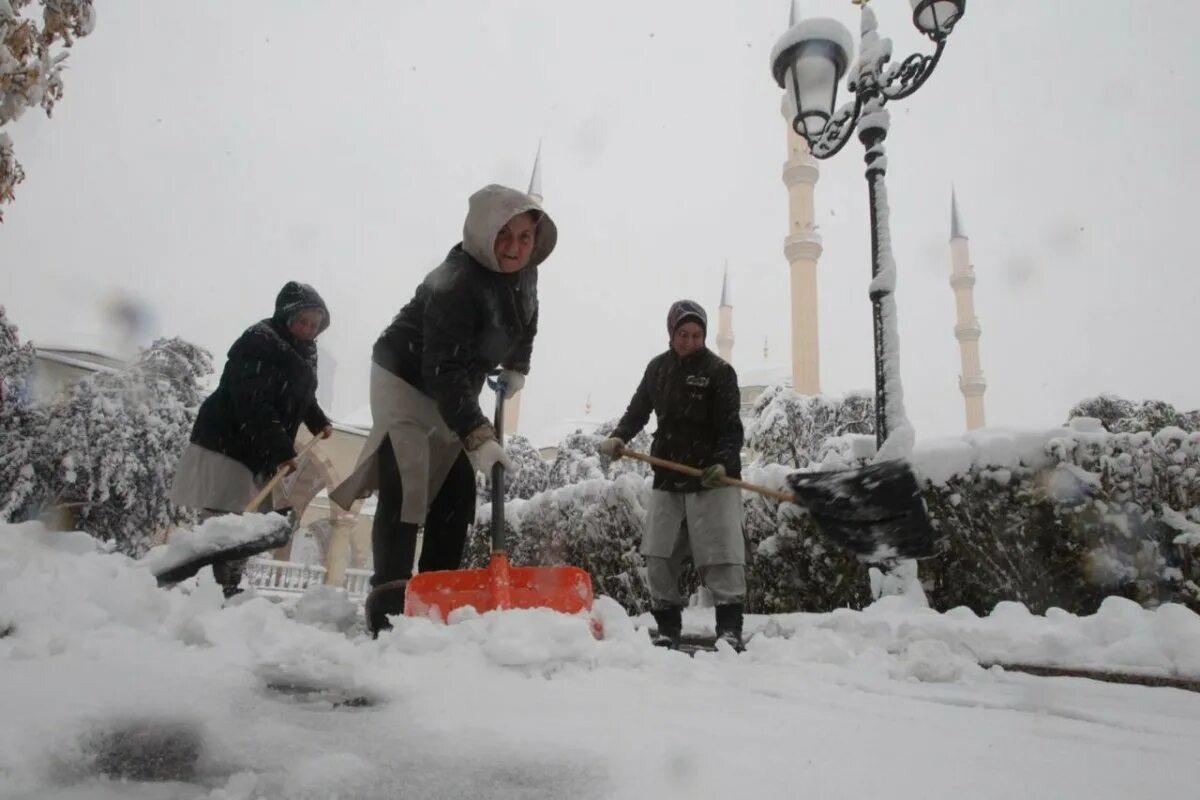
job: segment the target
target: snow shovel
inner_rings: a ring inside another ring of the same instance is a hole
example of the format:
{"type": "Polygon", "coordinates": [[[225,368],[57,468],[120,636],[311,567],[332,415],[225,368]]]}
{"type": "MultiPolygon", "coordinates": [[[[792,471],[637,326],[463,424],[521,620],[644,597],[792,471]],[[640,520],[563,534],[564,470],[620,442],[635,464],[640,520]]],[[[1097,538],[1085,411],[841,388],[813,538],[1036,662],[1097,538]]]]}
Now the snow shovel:
{"type": "MultiPolygon", "coordinates": [[[[792,473],[787,479],[793,493],[775,490],[728,477],[723,479],[724,484],[804,507],[813,518],[822,534],[836,544],[851,551],[861,560],[869,562],[925,558],[935,554],[935,536],[913,472],[905,461],[889,460],[860,468],[822,472],[792,473]]],[[[635,451],[623,450],[623,456],[699,478],[703,470],[635,451]]]]}
{"type": "MultiPolygon", "coordinates": [[[[492,509],[490,562],[485,569],[435,571],[417,574],[407,582],[404,610],[406,616],[436,618],[444,622],[455,609],[471,606],[480,614],[491,610],[545,608],[568,614],[592,610],[593,590],[590,575],[582,568],[563,566],[511,566],[507,555],[504,509],[504,466],[498,463],[493,466],[491,477],[492,509]]],[[[494,425],[498,443],[503,444],[503,421],[504,383],[488,381],[497,394],[494,425]]]]}
{"type": "MultiPolygon", "coordinates": [[[[271,524],[238,525],[227,532],[226,541],[212,540],[184,535],[176,548],[171,548],[177,537],[173,537],[166,552],[153,567],[158,586],[165,587],[192,577],[204,567],[218,562],[239,560],[284,546],[292,535],[292,520],[287,516],[274,513],[262,516],[271,524]]],[[[285,467],[281,467],[246,506],[244,514],[256,513],[262,504],[288,473],[285,467]]],[[[319,438],[314,435],[295,456],[297,462],[313,448],[319,438]]]]}

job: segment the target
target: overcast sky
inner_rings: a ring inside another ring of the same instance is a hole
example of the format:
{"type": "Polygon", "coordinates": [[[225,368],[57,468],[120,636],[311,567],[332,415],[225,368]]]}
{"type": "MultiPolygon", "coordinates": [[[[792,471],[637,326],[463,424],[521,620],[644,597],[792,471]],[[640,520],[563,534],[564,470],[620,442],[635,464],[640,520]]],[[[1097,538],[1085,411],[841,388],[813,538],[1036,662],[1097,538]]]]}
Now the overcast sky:
{"type": "MultiPolygon", "coordinates": [[[[343,417],[366,403],[370,346],[421,280],[459,239],[468,194],[490,181],[526,188],[538,140],[542,139],[545,206],[560,226],[559,246],[540,274],[541,323],[522,411],[523,433],[581,414],[589,394],[595,416],[617,416],[624,408],[648,359],[666,347],[665,311],[685,295],[705,304],[715,322],[723,264],[728,262],[734,288],[735,366],[746,372],[765,364],[789,364],[786,259],[785,124],[767,58],[788,17],[789,0],[614,0],[603,3],[410,0],[351,4],[308,0],[99,2],[96,31],[72,51],[64,98],[51,121],[32,111],[9,129],[28,176],[0,229],[0,299],[27,338],[46,344],[113,349],[121,346],[107,309],[117,297],[133,298],[155,312],[145,335],[180,335],[212,350],[219,370],[228,346],[247,325],[269,314],[276,290],[289,278],[310,282],[326,297],[334,322],[321,341],[337,363],[333,415],[343,417]]],[[[1199,6],[1190,0],[975,0],[955,32],[937,72],[916,96],[892,105],[888,181],[897,264],[902,363],[908,410],[920,438],[958,434],[964,426],[948,243],[950,185],[955,184],[977,274],[976,301],[990,426],[1059,424],[1073,402],[1103,391],[1200,407],[1195,348],[1200,281],[1191,247],[1200,159],[1196,147],[1199,6]]],[[[822,387],[832,394],[872,386],[869,235],[861,147],[855,142],[822,166],[815,201],[825,250],[819,269],[822,387]]],[[[931,47],[911,28],[908,0],[875,0],[873,6],[898,55],[931,47]]],[[[837,17],[857,33],[857,10],[846,0],[805,0],[805,14],[837,17]]]]}

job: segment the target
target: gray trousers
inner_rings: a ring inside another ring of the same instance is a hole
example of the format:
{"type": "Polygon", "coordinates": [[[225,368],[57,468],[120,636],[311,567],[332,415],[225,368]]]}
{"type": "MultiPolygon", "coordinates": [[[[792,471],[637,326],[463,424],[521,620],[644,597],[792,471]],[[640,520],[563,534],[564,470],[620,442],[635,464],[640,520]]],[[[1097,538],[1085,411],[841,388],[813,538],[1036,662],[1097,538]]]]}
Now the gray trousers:
{"type": "Polygon", "coordinates": [[[652,494],[642,552],[646,559],[648,582],[654,608],[683,605],[685,599],[679,589],[679,582],[685,562],[691,557],[703,582],[718,605],[744,602],[746,591],[741,495],[739,490],[728,488],[695,493],[678,493],[656,490],[652,494]]]}

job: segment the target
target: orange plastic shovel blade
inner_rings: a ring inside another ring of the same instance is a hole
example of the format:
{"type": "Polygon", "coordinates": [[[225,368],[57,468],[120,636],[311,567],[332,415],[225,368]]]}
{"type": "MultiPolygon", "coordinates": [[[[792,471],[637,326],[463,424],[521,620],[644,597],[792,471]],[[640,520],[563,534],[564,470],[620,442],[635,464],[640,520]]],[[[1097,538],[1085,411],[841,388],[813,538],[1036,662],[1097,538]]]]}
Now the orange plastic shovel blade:
{"type": "Polygon", "coordinates": [[[480,613],[500,609],[546,608],[570,614],[592,609],[593,593],[590,574],[577,567],[511,567],[503,554],[494,554],[487,569],[426,572],[416,575],[408,583],[406,591],[405,616],[431,617],[444,621],[454,609],[470,606],[480,613]]]}

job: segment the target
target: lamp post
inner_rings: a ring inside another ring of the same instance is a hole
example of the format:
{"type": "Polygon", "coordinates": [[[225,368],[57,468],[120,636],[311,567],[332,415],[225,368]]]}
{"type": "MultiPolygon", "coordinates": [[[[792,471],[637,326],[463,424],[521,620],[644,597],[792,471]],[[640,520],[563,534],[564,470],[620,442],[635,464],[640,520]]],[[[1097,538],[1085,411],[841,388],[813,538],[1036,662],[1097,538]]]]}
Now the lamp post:
{"type": "Polygon", "coordinates": [[[885,176],[887,164],[884,143],[890,123],[886,103],[908,97],[923,85],[939,62],[950,34],[965,12],[966,0],[911,0],[914,25],[937,45],[933,55],[913,54],[898,63],[891,63],[891,41],[878,36],[876,18],[865,0],[853,0],[861,6],[861,38],[859,58],[851,65],[853,43],[849,31],[835,19],[815,18],[798,21],[778,40],[771,55],[773,76],[795,110],[793,129],[805,140],[812,155],[820,160],[834,156],[850,139],[856,129],[865,149],[866,175],[869,191],[872,256],[872,281],[870,287],[874,328],[875,416],[878,451],[881,457],[905,457],[911,454],[913,432],[905,414],[899,367],[897,320],[894,292],[896,275],[890,237],[885,176]],[[835,111],[837,85],[849,69],[847,88],[855,98],[835,111]]]}

